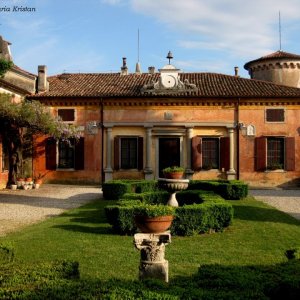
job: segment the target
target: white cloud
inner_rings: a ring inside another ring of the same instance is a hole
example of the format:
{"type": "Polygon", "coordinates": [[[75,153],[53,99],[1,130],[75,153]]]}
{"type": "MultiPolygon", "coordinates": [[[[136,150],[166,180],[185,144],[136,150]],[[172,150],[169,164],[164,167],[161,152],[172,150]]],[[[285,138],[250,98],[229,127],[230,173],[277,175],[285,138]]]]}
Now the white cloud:
{"type": "Polygon", "coordinates": [[[174,32],[178,32],[181,36],[178,41],[179,46],[187,48],[217,49],[221,51],[226,51],[233,55],[244,56],[259,54],[263,55],[271,50],[276,51],[279,47],[278,26],[278,12],[281,11],[282,21],[283,27],[285,21],[289,24],[299,18],[300,12],[299,0],[254,0],[249,1],[233,0],[187,0],[183,1],[165,0],[158,1],[148,0],[130,0],[132,9],[136,12],[151,16],[174,32]]]}

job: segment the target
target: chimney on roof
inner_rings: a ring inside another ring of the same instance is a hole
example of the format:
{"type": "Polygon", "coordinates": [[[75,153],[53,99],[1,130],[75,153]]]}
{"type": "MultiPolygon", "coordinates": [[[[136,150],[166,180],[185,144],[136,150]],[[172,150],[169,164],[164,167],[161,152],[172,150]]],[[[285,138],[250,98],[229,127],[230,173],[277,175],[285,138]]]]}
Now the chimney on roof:
{"type": "Polygon", "coordinates": [[[149,74],[154,74],[155,72],[155,67],[154,66],[150,66],[149,68],[148,66],[148,70],[149,74]]]}
{"type": "Polygon", "coordinates": [[[135,73],[139,75],[143,72],[141,72],[141,67],[140,62],[137,62],[136,64],[136,68],[135,73]]]}
{"type": "Polygon", "coordinates": [[[44,92],[49,90],[49,84],[47,80],[47,67],[45,65],[41,65],[39,66],[38,67],[38,84],[37,91],[40,92],[44,92]]]}
{"type": "Polygon", "coordinates": [[[237,66],[234,67],[235,76],[238,77],[239,77],[239,67],[237,66]]]}
{"type": "Polygon", "coordinates": [[[9,61],[12,61],[12,58],[10,48],[11,43],[4,40],[3,39],[1,35],[0,38],[0,58],[2,58],[9,61]]]}
{"type": "Polygon", "coordinates": [[[126,57],[123,57],[122,60],[123,60],[123,64],[121,68],[121,75],[128,75],[128,69],[126,59],[126,57]]]}

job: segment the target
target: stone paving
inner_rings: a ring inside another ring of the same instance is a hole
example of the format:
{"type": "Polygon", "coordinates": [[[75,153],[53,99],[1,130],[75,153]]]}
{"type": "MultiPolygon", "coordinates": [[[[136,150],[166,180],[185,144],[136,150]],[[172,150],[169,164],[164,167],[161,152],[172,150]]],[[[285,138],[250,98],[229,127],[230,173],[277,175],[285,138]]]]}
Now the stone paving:
{"type": "Polygon", "coordinates": [[[256,189],[250,189],[249,194],[253,196],[258,200],[262,201],[286,213],[287,213],[295,218],[300,220],[300,189],[256,189]]]}

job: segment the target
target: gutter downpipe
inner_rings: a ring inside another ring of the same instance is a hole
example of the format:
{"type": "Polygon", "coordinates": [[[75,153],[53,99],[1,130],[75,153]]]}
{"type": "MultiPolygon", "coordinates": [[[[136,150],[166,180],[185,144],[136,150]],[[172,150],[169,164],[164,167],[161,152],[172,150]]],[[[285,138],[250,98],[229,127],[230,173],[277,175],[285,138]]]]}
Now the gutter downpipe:
{"type": "Polygon", "coordinates": [[[104,156],[104,118],[104,110],[103,99],[101,96],[100,101],[100,115],[101,133],[101,168],[101,185],[103,185],[104,181],[104,160],[103,162],[104,156]]]}
{"type": "Polygon", "coordinates": [[[236,124],[237,132],[237,164],[237,180],[239,180],[240,176],[240,123],[239,114],[240,98],[238,98],[237,101],[237,126],[236,124]]]}

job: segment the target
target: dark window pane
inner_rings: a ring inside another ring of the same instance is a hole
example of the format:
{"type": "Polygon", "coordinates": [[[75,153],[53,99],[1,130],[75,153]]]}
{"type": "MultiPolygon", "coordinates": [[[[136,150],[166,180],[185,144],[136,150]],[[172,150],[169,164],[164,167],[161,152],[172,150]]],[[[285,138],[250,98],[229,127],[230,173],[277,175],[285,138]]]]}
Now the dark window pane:
{"type": "Polygon", "coordinates": [[[266,121],[269,122],[284,122],[285,117],[284,114],[284,109],[266,109],[266,121]]]}
{"type": "Polygon", "coordinates": [[[219,168],[219,139],[217,138],[203,138],[202,141],[202,168],[205,169],[215,169],[219,168]]]}
{"type": "Polygon", "coordinates": [[[271,170],[278,169],[283,169],[284,165],[284,139],[282,138],[268,138],[267,141],[267,168],[271,170]]]}
{"type": "Polygon", "coordinates": [[[75,119],[75,110],[73,109],[58,109],[58,115],[61,119],[63,121],[74,121],[75,119]]]}
{"type": "Polygon", "coordinates": [[[74,155],[75,149],[74,144],[75,146],[74,139],[69,139],[70,142],[64,141],[59,141],[59,155],[58,168],[67,169],[73,168],[75,167],[74,162],[74,155]]]}
{"type": "Polygon", "coordinates": [[[136,169],[137,167],[137,138],[121,138],[121,169],[136,169]]]}

